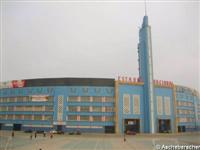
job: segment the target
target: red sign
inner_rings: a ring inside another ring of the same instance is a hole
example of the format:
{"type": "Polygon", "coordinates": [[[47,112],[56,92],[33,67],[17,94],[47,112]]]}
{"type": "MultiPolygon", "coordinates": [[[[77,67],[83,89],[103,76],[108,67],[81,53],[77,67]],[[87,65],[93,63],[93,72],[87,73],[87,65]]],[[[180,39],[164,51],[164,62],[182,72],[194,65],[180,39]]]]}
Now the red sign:
{"type": "Polygon", "coordinates": [[[26,86],[25,85],[25,80],[13,80],[12,83],[12,88],[18,88],[26,86]]]}
{"type": "MultiPolygon", "coordinates": [[[[119,76],[118,77],[118,81],[125,83],[140,83],[144,81],[142,79],[138,77],[138,78],[133,77],[119,76]]],[[[154,85],[162,86],[169,87],[173,87],[173,85],[174,85],[172,81],[157,80],[154,80],[154,85]]]]}
{"type": "Polygon", "coordinates": [[[173,85],[174,85],[172,81],[168,81],[158,80],[154,80],[154,84],[160,86],[173,87],[173,85]]]}
{"type": "Polygon", "coordinates": [[[131,77],[122,76],[118,76],[118,81],[120,81],[126,83],[134,83],[143,82],[141,78],[131,77]]]}

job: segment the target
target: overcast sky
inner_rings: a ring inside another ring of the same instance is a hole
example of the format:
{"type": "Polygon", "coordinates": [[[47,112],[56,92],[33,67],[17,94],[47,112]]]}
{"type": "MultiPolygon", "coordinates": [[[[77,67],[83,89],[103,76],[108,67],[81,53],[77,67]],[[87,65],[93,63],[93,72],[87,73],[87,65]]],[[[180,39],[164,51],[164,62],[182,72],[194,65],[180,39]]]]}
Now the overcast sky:
{"type": "MultiPolygon", "coordinates": [[[[16,2],[7,0],[1,3],[1,17],[2,32],[1,35],[1,81],[20,79],[56,77],[85,77],[116,78],[120,75],[138,77],[138,61],[137,46],[139,38],[138,34],[144,14],[144,1],[98,1],[94,2],[86,1],[66,2],[62,1],[58,2],[53,1],[43,2],[20,1],[16,2]]],[[[172,81],[176,84],[188,86],[200,90],[200,64],[199,31],[200,22],[199,9],[200,5],[199,1],[151,1],[147,0],[147,10],[152,31],[153,62],[154,68],[154,78],[162,80],[172,81]]]]}

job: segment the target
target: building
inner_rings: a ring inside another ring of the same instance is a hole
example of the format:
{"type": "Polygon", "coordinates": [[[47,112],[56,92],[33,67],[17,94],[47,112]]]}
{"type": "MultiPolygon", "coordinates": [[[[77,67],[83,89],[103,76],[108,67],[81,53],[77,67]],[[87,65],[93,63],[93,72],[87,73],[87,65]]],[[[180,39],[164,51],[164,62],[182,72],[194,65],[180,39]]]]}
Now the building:
{"type": "Polygon", "coordinates": [[[196,131],[200,130],[200,99],[199,94],[196,90],[177,85],[170,81],[155,80],[153,77],[153,68],[151,36],[151,28],[148,23],[148,16],[144,15],[143,22],[139,34],[138,54],[139,58],[139,78],[119,76],[118,79],[88,78],[60,78],[38,79],[33,79],[5,82],[1,83],[0,96],[0,129],[5,130],[43,130],[48,131],[53,129],[66,132],[78,131],[85,132],[114,133],[118,134],[134,132],[143,133],[174,132],[179,132],[196,131]]]}

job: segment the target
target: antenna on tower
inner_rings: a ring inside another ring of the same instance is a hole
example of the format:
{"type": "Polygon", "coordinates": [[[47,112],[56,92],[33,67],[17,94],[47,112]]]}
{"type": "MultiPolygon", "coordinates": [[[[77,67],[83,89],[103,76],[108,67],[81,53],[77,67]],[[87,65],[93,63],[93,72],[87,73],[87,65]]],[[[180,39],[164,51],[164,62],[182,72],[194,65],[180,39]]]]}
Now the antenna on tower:
{"type": "Polygon", "coordinates": [[[145,6],[145,16],[147,16],[147,11],[146,0],[144,0],[145,6]]]}

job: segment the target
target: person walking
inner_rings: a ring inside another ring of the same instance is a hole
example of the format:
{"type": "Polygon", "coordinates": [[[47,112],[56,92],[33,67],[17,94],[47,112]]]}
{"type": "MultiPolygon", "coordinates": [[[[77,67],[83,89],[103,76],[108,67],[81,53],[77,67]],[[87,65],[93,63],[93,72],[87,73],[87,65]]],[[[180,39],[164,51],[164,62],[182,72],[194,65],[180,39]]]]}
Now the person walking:
{"type": "Polygon", "coordinates": [[[53,134],[51,132],[50,134],[50,138],[52,139],[53,138],[53,134]]]}
{"type": "Polygon", "coordinates": [[[37,132],[35,132],[35,139],[37,136],[37,132]]]}
{"type": "Polygon", "coordinates": [[[12,139],[14,136],[14,131],[12,131],[12,139]]]}

